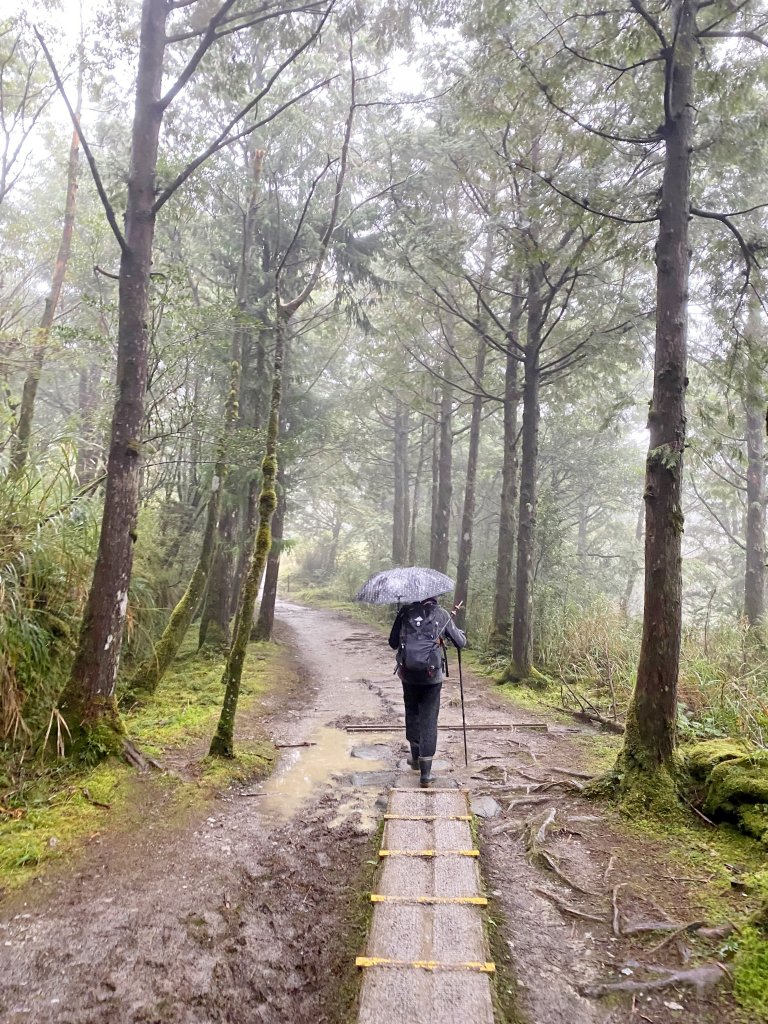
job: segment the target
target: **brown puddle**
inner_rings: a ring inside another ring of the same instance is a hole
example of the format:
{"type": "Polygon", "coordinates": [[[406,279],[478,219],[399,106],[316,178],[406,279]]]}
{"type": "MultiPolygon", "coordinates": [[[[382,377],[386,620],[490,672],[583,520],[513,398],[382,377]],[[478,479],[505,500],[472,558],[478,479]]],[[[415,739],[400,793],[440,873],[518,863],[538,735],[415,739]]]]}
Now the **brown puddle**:
{"type": "Polygon", "coordinates": [[[275,773],[263,786],[265,798],[259,807],[270,814],[286,819],[293,815],[310,796],[316,787],[330,780],[332,776],[361,770],[368,771],[386,767],[384,761],[362,760],[351,756],[351,749],[359,743],[359,739],[339,729],[324,726],[319,728],[309,737],[314,746],[297,748],[285,752],[275,773]]]}

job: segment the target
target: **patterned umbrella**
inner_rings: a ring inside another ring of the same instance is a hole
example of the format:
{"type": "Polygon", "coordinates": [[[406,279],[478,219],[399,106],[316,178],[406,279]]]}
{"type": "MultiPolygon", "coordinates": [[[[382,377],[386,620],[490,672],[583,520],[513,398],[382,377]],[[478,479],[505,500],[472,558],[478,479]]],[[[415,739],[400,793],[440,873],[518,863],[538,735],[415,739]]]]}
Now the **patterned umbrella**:
{"type": "Polygon", "coordinates": [[[355,601],[376,604],[389,604],[393,603],[408,604],[447,593],[454,589],[455,583],[450,577],[430,568],[413,566],[395,568],[377,573],[362,586],[355,597],[355,601]]]}

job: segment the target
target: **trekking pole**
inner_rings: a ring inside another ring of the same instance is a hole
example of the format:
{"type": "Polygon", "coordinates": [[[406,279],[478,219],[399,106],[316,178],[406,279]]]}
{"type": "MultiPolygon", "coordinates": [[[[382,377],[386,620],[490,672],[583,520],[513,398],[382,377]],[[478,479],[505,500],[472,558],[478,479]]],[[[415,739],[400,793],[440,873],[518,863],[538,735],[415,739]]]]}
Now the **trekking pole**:
{"type": "Polygon", "coordinates": [[[465,766],[469,767],[468,765],[467,736],[465,714],[465,710],[463,684],[461,660],[461,649],[457,647],[458,671],[459,675],[460,695],[461,700],[462,720],[465,760],[465,766]]]}

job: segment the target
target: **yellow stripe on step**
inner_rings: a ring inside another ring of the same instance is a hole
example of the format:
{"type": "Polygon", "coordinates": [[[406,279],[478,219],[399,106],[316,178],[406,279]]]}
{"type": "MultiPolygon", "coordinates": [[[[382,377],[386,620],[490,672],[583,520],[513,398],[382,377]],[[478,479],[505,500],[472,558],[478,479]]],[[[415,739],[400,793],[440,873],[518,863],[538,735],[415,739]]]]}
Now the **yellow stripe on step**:
{"type": "Polygon", "coordinates": [[[383,849],[379,851],[379,857],[398,856],[425,857],[446,856],[450,855],[454,856],[479,857],[479,850],[453,850],[449,849],[433,850],[385,850],[383,849]]]}
{"type": "Polygon", "coordinates": [[[445,897],[435,896],[395,896],[376,894],[371,894],[370,901],[374,903],[417,904],[441,905],[445,904],[456,905],[466,905],[487,906],[489,900],[485,897],[479,896],[445,897]]]}
{"type": "Polygon", "coordinates": [[[448,963],[434,961],[404,961],[375,957],[361,957],[356,957],[356,966],[361,968],[380,967],[403,968],[413,968],[431,971],[477,971],[485,973],[495,973],[495,964],[491,962],[469,961],[468,962],[448,963]]]}

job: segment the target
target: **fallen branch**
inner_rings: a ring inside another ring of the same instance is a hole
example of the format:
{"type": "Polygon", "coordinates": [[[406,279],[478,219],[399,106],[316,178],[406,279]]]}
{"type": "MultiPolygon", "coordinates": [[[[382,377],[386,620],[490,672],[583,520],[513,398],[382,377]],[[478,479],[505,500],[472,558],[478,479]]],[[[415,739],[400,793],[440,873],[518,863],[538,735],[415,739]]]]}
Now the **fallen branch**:
{"type": "Polygon", "coordinates": [[[304,741],[305,742],[289,743],[280,743],[274,744],[276,749],[285,749],[316,746],[318,744],[316,742],[304,741]]]}
{"type": "Polygon", "coordinates": [[[555,904],[561,912],[574,917],[587,920],[598,923],[604,923],[603,917],[584,912],[560,899],[556,896],[543,889],[535,888],[535,892],[545,897],[555,904]]]}
{"type": "Polygon", "coordinates": [[[685,933],[693,932],[704,926],[705,922],[692,922],[692,923],[681,926],[667,934],[664,938],[648,951],[649,956],[656,954],[661,949],[676,938],[685,933]]]}
{"type": "Polygon", "coordinates": [[[579,986],[581,994],[588,997],[597,998],[619,992],[639,992],[663,989],[676,986],[684,986],[693,988],[700,995],[721,981],[724,975],[729,976],[726,967],[719,963],[708,963],[689,970],[670,971],[666,977],[645,981],[635,981],[631,980],[593,985],[579,986]]]}
{"type": "Polygon", "coordinates": [[[551,705],[546,705],[562,713],[569,715],[575,719],[590,724],[598,724],[607,730],[617,734],[623,735],[625,731],[624,725],[606,718],[595,711],[577,711],[559,706],[551,705]]]}

